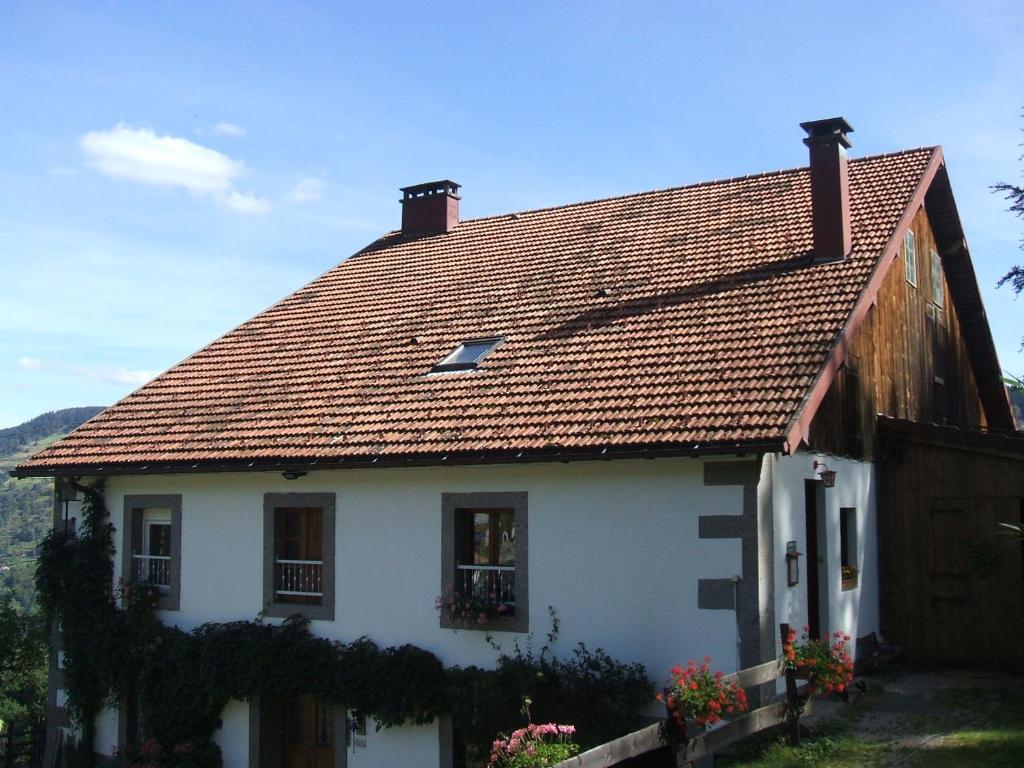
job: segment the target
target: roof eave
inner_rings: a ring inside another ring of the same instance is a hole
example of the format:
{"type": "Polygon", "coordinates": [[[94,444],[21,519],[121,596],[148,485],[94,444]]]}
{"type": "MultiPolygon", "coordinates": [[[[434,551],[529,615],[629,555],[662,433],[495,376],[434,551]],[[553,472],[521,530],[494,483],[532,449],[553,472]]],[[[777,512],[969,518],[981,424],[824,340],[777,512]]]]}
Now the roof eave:
{"type": "Polygon", "coordinates": [[[10,474],[16,478],[39,477],[100,477],[129,475],[309,471],[346,469],[540,463],[683,457],[760,454],[787,451],[784,441],[780,439],[711,443],[645,445],[611,445],[588,448],[564,448],[461,452],[396,455],[370,455],[341,458],[284,458],[247,461],[243,460],[76,464],[64,465],[17,466],[10,474]]]}

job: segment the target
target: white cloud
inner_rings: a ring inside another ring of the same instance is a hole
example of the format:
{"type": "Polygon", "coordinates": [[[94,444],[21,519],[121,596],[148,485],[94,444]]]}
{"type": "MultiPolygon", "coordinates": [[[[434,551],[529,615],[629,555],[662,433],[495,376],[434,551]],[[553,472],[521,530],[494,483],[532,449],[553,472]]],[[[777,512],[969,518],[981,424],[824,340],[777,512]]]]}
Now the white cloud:
{"type": "Polygon", "coordinates": [[[158,372],[141,370],[132,371],[119,367],[95,366],[74,366],[70,369],[74,372],[95,380],[107,383],[138,385],[144,384],[154,378],[158,372]]]}
{"type": "Polygon", "coordinates": [[[323,190],[325,185],[323,181],[314,177],[307,177],[300,180],[290,191],[286,197],[288,201],[301,204],[311,202],[315,202],[321,199],[323,190]]]}
{"type": "Polygon", "coordinates": [[[194,194],[217,199],[235,211],[250,213],[261,213],[269,210],[270,202],[241,192],[233,184],[245,171],[245,165],[217,151],[182,138],[156,135],[153,130],[121,123],[108,131],[91,131],[80,138],[80,145],[91,165],[107,176],[155,186],[168,186],[184,188],[194,194]]]}
{"type": "Polygon", "coordinates": [[[233,137],[243,137],[247,135],[247,131],[244,127],[224,121],[222,121],[213,126],[212,130],[216,133],[221,135],[233,137]]]}
{"type": "Polygon", "coordinates": [[[137,386],[146,383],[155,377],[158,372],[143,370],[131,370],[121,367],[98,365],[91,365],[69,364],[51,361],[46,361],[33,357],[22,357],[17,362],[18,368],[28,371],[39,371],[46,370],[73,374],[105,383],[133,385],[137,386]]]}
{"type": "Polygon", "coordinates": [[[222,202],[230,208],[235,211],[243,213],[264,213],[270,210],[271,206],[270,202],[265,199],[241,193],[235,190],[232,190],[222,198],[222,202]]]}

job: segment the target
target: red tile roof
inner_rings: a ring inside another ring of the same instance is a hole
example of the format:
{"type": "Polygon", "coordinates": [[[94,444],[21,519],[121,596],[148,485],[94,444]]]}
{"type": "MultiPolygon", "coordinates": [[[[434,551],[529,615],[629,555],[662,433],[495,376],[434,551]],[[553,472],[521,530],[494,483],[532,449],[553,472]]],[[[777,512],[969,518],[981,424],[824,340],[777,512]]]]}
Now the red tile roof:
{"type": "Polygon", "coordinates": [[[920,149],[850,161],[854,254],[843,262],[811,263],[810,175],[805,168],[461,222],[451,233],[410,239],[391,232],[303,288],[193,355],[20,466],[19,474],[228,468],[397,461],[474,461],[647,449],[690,451],[780,445],[937,150],[920,149]],[[432,374],[428,371],[463,340],[493,335],[507,339],[475,372],[432,374]]]}

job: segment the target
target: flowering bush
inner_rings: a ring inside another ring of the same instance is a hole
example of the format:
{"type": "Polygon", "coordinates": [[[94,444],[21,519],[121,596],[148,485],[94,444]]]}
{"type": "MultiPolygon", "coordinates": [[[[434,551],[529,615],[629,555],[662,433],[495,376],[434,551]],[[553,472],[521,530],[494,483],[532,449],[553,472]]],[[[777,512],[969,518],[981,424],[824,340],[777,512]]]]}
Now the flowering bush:
{"type": "Polygon", "coordinates": [[[734,683],[724,681],[724,675],[721,671],[710,673],[710,657],[705,656],[700,667],[691,659],[685,669],[678,665],[672,668],[670,679],[664,693],[657,695],[658,700],[664,702],[675,722],[681,729],[685,729],[685,718],[692,718],[701,726],[706,728],[726,717],[736,716],[749,710],[746,692],[734,683]]]}
{"type": "Polygon", "coordinates": [[[205,748],[198,748],[193,741],[177,745],[169,752],[164,750],[157,739],[151,737],[142,744],[137,753],[127,749],[119,749],[114,752],[114,759],[109,765],[125,768],[201,768],[220,765],[220,754],[216,747],[209,745],[205,748]]]}
{"type": "Polygon", "coordinates": [[[806,625],[798,643],[795,630],[790,630],[786,642],[783,646],[783,661],[787,669],[794,670],[809,680],[808,693],[814,693],[817,688],[827,693],[837,692],[842,693],[853,679],[853,660],[846,646],[851,637],[839,631],[830,634],[826,632],[822,639],[811,639],[808,633],[809,629],[806,625]]]}
{"type": "Polygon", "coordinates": [[[575,731],[575,726],[550,723],[544,724],[530,724],[515,731],[506,739],[499,738],[493,742],[488,768],[541,768],[552,766],[577,754],[581,748],[571,738],[575,731]]]}
{"type": "Polygon", "coordinates": [[[482,625],[499,618],[512,615],[512,608],[504,602],[500,602],[497,598],[497,594],[491,593],[485,597],[457,592],[449,587],[442,596],[436,597],[435,606],[442,614],[446,615],[456,623],[482,625]]]}

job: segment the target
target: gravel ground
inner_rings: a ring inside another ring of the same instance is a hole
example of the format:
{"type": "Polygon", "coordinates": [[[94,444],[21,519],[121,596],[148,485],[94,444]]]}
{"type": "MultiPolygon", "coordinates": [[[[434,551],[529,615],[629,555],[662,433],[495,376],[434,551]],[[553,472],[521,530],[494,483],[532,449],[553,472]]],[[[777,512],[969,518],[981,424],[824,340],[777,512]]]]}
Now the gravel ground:
{"type": "MultiPolygon", "coordinates": [[[[859,740],[883,744],[887,747],[883,766],[919,765],[923,752],[950,744],[954,739],[953,734],[966,729],[988,727],[992,713],[1004,706],[1008,697],[1024,698],[1024,676],[993,672],[949,670],[936,672],[900,671],[865,679],[868,690],[849,705],[836,701],[821,702],[803,722],[811,728],[824,720],[841,717],[852,723],[854,736],[859,740]]],[[[1020,763],[1024,767],[1024,754],[1020,763]]]]}

